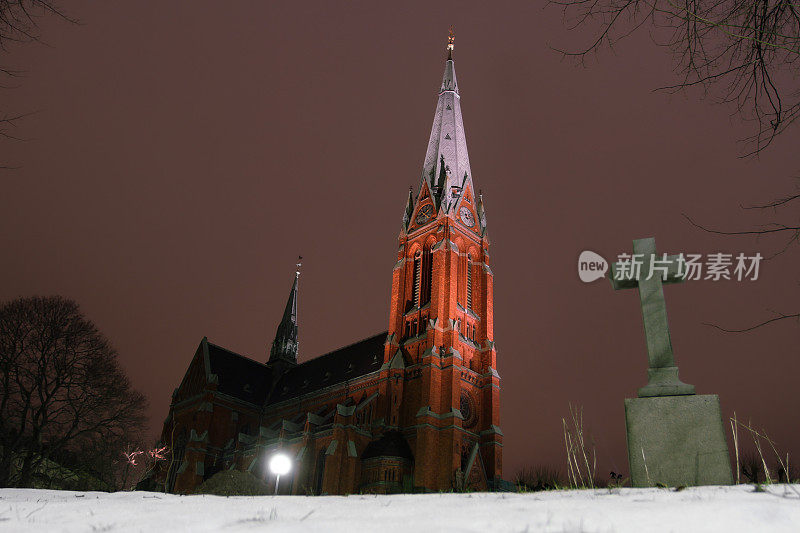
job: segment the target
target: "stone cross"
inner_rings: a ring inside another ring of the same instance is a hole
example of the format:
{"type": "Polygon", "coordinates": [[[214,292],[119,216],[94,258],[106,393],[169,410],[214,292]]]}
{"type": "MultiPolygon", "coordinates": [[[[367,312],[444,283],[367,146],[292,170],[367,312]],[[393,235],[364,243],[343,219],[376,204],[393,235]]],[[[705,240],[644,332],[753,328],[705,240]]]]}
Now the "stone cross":
{"type": "Polygon", "coordinates": [[[648,376],[649,380],[647,385],[638,391],[639,397],[690,395],[695,393],[695,386],[683,383],[678,378],[678,368],[675,364],[668,323],[662,284],[682,282],[686,272],[681,272],[681,262],[678,256],[657,256],[654,238],[633,240],[633,255],[630,260],[611,264],[611,281],[615,290],[637,288],[639,293],[649,360],[648,376]]]}

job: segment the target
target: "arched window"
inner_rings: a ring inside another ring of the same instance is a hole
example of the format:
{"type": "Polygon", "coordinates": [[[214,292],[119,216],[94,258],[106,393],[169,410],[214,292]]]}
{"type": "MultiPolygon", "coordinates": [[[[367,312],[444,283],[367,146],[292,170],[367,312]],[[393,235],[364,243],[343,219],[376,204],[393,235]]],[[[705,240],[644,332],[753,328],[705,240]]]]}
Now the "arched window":
{"type": "Polygon", "coordinates": [[[422,265],[422,251],[417,251],[414,256],[413,269],[412,292],[412,300],[416,308],[420,306],[421,285],[422,265]]]}
{"type": "Polygon", "coordinates": [[[183,429],[176,440],[176,443],[172,452],[171,464],[167,476],[167,490],[170,492],[174,491],[177,478],[178,472],[183,462],[187,441],[186,433],[183,429]]]}
{"type": "Polygon", "coordinates": [[[467,309],[472,310],[473,308],[472,285],[472,264],[471,266],[472,259],[470,254],[467,254],[466,268],[467,286],[467,309]]]}
{"type": "Polygon", "coordinates": [[[216,454],[212,453],[210,454],[206,454],[204,461],[204,467],[203,481],[207,480],[222,469],[222,462],[220,456],[216,454]]]}
{"type": "Polygon", "coordinates": [[[316,463],[315,482],[315,487],[314,491],[316,495],[321,495],[323,491],[324,472],[326,463],[326,450],[327,449],[323,448],[319,450],[316,463]]]}

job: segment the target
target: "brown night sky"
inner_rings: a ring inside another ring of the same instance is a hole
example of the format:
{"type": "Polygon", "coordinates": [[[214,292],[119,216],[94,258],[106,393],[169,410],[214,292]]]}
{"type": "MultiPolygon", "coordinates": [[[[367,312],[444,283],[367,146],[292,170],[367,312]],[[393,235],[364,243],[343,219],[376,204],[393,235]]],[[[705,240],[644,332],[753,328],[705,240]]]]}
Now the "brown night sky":
{"type": "MultiPolygon", "coordinates": [[[[302,361],[387,328],[391,269],[408,185],[417,187],[442,72],[447,29],[456,26],[456,63],[475,186],[484,190],[495,280],[495,325],[505,441],[505,478],[526,464],[564,464],[561,422],[570,402],[581,404],[603,468],[626,470],[623,400],[645,384],[646,350],[636,291],[614,292],[606,280],[586,286],[577,278],[577,255],[588,248],[611,258],[631,248],[631,239],[655,235],[660,252],[776,252],[780,240],[721,237],[702,232],[685,221],[682,212],[716,228],[743,229],[772,220],[772,214],[741,210],[738,205],[770,200],[794,190],[798,168],[798,130],[790,130],[758,159],[740,159],[736,141],[748,132],[726,108],[699,100],[697,94],[671,96],[651,90],[674,81],[671,58],[642,33],[583,69],[562,60],[548,46],[579,47],[590,35],[564,31],[558,9],[543,9],[543,3],[357,2],[139,2],[70,2],[69,11],[82,25],[49,19],[42,26],[47,45],[24,45],[4,60],[28,72],[17,89],[3,92],[3,111],[39,111],[16,130],[31,141],[0,143],[2,162],[22,168],[0,173],[0,299],[53,292],[74,298],[114,344],[135,385],[151,398],[151,434],[156,435],[171,398],[201,337],[264,361],[285,302],[298,252],[304,256],[299,315],[302,361]]],[[[723,334],[702,322],[738,328],[799,309],[798,246],[762,266],[759,282],[691,282],[665,288],[673,342],[682,377],[701,393],[719,393],[725,417],[734,412],[766,429],[782,450],[800,454],[800,430],[797,419],[800,327],[787,320],[745,335],[723,334]]],[[[796,222],[797,212],[785,212],[780,220],[796,222]]]]}

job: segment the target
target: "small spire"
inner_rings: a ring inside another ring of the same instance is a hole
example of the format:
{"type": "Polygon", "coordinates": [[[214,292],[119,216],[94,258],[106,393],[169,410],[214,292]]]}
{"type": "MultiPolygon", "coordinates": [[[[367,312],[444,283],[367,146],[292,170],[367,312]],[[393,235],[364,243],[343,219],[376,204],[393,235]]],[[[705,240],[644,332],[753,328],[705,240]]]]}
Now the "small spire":
{"type": "Polygon", "coordinates": [[[413,213],[414,207],[413,187],[410,185],[406,208],[403,215],[402,230],[405,231],[407,230],[413,213]]]}
{"type": "Polygon", "coordinates": [[[298,283],[302,256],[298,256],[298,261],[296,265],[296,274],[289,295],[281,321],[278,326],[274,340],[270,348],[270,353],[268,361],[269,364],[280,362],[292,365],[297,364],[298,342],[298,283]]]}
{"type": "Polygon", "coordinates": [[[485,230],[486,226],[486,219],[485,208],[482,196],[482,190],[479,189],[478,201],[477,203],[476,210],[480,224],[480,227],[485,230]]]}
{"type": "Polygon", "coordinates": [[[448,41],[447,48],[448,54],[447,58],[448,60],[452,60],[452,53],[454,49],[454,37],[455,39],[453,26],[451,24],[449,31],[448,41]]]}

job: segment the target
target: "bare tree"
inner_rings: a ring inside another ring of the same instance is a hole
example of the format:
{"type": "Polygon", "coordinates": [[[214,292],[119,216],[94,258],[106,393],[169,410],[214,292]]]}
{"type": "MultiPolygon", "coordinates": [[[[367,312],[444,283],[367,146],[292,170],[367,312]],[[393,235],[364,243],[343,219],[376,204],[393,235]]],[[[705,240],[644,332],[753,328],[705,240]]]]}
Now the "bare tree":
{"type": "Polygon", "coordinates": [[[124,446],[137,438],[145,428],[146,397],[133,389],[117,360],[117,354],[108,341],[82,313],[75,302],[58,296],[22,298],[0,305],[0,486],[30,486],[41,466],[63,457],[72,457],[76,465],[91,466],[117,455],[122,467],[124,446]]]}
{"type": "Polygon", "coordinates": [[[748,154],[757,153],[796,120],[800,111],[800,92],[797,85],[800,54],[800,7],[795,0],[550,0],[550,4],[558,5],[563,9],[564,19],[571,28],[586,27],[594,34],[589,45],[576,51],[558,50],[583,62],[587,54],[598,51],[605,46],[612,47],[625,37],[643,28],[648,28],[656,43],[671,50],[677,63],[678,82],[660,89],[677,90],[697,86],[724,102],[734,103],[742,118],[755,123],[755,131],[748,139],[748,154]]]}

